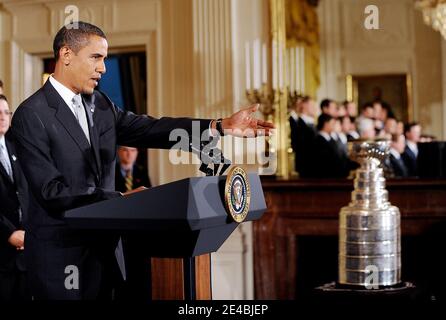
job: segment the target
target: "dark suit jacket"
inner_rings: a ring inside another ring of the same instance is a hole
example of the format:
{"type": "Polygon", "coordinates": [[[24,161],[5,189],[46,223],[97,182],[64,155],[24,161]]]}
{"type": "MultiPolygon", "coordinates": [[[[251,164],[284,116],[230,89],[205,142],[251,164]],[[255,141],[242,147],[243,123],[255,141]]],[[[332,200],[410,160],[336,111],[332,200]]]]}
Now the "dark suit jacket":
{"type": "Polygon", "coordinates": [[[416,156],[410,148],[406,145],[405,149],[402,155],[401,156],[407,168],[409,177],[410,176],[418,176],[417,162],[417,158],[416,156]]]}
{"type": "MultiPolygon", "coordinates": [[[[188,118],[165,118],[157,119],[122,111],[114,105],[106,95],[96,90],[92,95],[83,95],[83,100],[89,124],[91,147],[72,112],[48,80],[45,85],[19,106],[12,120],[12,131],[18,142],[17,151],[31,191],[30,204],[30,215],[26,238],[27,262],[29,266],[31,291],[37,299],[96,299],[103,291],[105,281],[110,280],[112,269],[117,267],[114,252],[117,238],[95,232],[78,231],[68,227],[62,218],[62,213],[69,209],[120,196],[119,192],[115,191],[115,165],[117,144],[136,147],[155,148],[170,148],[179,142],[169,140],[169,134],[173,129],[182,128],[187,135],[191,135],[193,120],[188,118]],[[75,266],[79,272],[79,289],[67,289],[65,285],[66,277],[73,274],[67,266],[75,266]]],[[[208,129],[210,120],[195,120],[199,122],[201,132],[208,129]]]]}
{"type": "Polygon", "coordinates": [[[28,192],[26,180],[23,174],[19,163],[17,160],[17,155],[14,144],[8,131],[5,137],[6,147],[7,147],[13,173],[14,182],[11,180],[3,166],[0,163],[0,254],[0,272],[8,272],[12,271],[16,268],[21,271],[25,271],[24,252],[18,250],[7,242],[12,233],[17,230],[23,230],[23,226],[26,216],[28,197],[28,192]],[[19,221],[19,207],[22,211],[22,221],[19,221]]]}
{"type": "Polygon", "coordinates": [[[348,165],[347,158],[341,154],[337,142],[332,139],[328,142],[322,135],[318,134],[315,139],[313,159],[314,167],[311,177],[322,178],[343,178],[347,177],[348,173],[348,165]]]}
{"type": "Polygon", "coordinates": [[[393,176],[398,177],[407,177],[409,176],[407,167],[406,166],[402,158],[398,159],[393,156],[393,154],[390,154],[389,159],[391,170],[393,174],[393,176]]]}
{"type": "Polygon", "coordinates": [[[317,133],[314,127],[306,124],[303,119],[299,117],[297,121],[292,117],[289,118],[290,125],[291,139],[291,143],[293,150],[295,154],[295,170],[299,173],[301,177],[308,177],[312,169],[312,161],[311,156],[313,152],[314,139],[315,139],[317,133]]]}
{"type": "MultiPolygon", "coordinates": [[[[147,173],[145,169],[135,164],[133,167],[133,174],[132,172],[133,180],[133,189],[143,186],[147,187],[151,187],[151,183],[147,173]]],[[[118,191],[122,192],[126,192],[125,179],[122,174],[120,166],[118,162],[116,165],[115,176],[115,189],[118,191]]]]}

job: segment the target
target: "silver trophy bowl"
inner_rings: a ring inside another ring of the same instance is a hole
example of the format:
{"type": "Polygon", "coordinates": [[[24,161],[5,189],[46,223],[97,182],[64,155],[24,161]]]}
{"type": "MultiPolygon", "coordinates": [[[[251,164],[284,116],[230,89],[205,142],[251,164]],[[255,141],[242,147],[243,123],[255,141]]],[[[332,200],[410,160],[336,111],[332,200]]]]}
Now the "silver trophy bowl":
{"type": "Polygon", "coordinates": [[[354,188],[349,205],[341,209],[339,216],[339,277],[338,282],[342,285],[347,285],[371,288],[396,285],[401,282],[400,217],[399,209],[391,205],[388,199],[388,193],[385,187],[385,179],[381,165],[388,155],[390,142],[386,140],[358,140],[350,142],[348,146],[350,158],[360,164],[360,168],[357,169],[354,181],[354,188]]]}

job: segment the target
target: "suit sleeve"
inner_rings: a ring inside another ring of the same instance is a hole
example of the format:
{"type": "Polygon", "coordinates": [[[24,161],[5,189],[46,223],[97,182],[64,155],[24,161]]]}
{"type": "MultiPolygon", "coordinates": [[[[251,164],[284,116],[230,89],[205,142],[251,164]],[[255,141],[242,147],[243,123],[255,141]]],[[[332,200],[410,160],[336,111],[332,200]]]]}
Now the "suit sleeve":
{"type": "Polygon", "coordinates": [[[83,186],[73,186],[68,183],[56,167],[51,157],[51,147],[49,138],[43,121],[40,119],[38,114],[29,109],[19,108],[13,118],[11,130],[15,139],[20,163],[30,186],[42,206],[51,213],[58,214],[66,210],[96,202],[120,196],[120,192],[106,191],[99,188],[83,186]]]}
{"type": "Polygon", "coordinates": [[[197,141],[209,141],[209,128],[211,119],[177,118],[163,117],[159,119],[145,115],[137,115],[131,112],[125,112],[115,106],[111,100],[101,92],[100,93],[107,101],[111,106],[116,118],[117,144],[135,147],[164,149],[175,148],[180,148],[186,151],[190,151],[188,142],[197,141]]]}
{"type": "Polygon", "coordinates": [[[17,229],[11,221],[4,215],[0,212],[0,242],[3,243],[7,241],[13,232],[17,230],[17,229]]]}

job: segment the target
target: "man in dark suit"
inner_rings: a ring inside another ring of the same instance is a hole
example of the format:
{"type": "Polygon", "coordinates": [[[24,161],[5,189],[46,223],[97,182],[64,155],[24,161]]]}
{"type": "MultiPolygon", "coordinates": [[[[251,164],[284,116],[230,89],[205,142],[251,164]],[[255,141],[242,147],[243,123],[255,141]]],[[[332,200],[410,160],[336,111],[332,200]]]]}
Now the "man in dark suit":
{"type": "Polygon", "coordinates": [[[138,165],[137,165],[136,161],[138,156],[138,149],[136,148],[124,146],[118,146],[118,160],[116,164],[115,177],[115,186],[116,190],[124,193],[130,191],[139,187],[151,187],[151,182],[146,169],[138,165]]]}
{"type": "Polygon", "coordinates": [[[323,112],[318,118],[317,128],[319,132],[315,139],[314,146],[314,151],[312,161],[314,164],[313,171],[311,176],[318,178],[346,178],[349,172],[347,159],[340,151],[337,142],[333,139],[332,134],[334,132],[335,118],[323,112]]]}
{"type": "Polygon", "coordinates": [[[252,117],[258,106],[253,106],[240,111],[225,119],[211,120],[183,118],[154,118],[121,111],[106,95],[95,89],[105,69],[104,60],[107,56],[108,46],[105,34],[96,26],[81,21],[76,24],[62,27],[55,36],[53,47],[56,60],[55,71],[44,86],[21,104],[14,115],[11,129],[18,142],[17,152],[30,187],[30,215],[27,227],[27,236],[25,240],[32,293],[36,299],[110,299],[115,280],[119,274],[114,254],[118,238],[95,232],[82,232],[68,227],[62,217],[66,210],[96,202],[122,196],[115,188],[116,145],[150,148],[168,148],[177,145],[177,141],[170,141],[169,137],[172,130],[180,128],[191,137],[193,122],[200,128],[199,133],[217,134],[228,133],[240,136],[254,136],[260,134],[268,134],[273,125],[252,117]]]}
{"type": "Polygon", "coordinates": [[[418,154],[418,142],[420,141],[421,133],[421,127],[419,123],[415,122],[405,125],[405,130],[406,144],[403,154],[402,152],[402,158],[408,170],[408,176],[418,176],[417,160],[418,154]]]}
{"type": "Polygon", "coordinates": [[[317,132],[314,123],[315,111],[315,103],[310,97],[305,96],[298,102],[296,110],[292,111],[289,119],[290,123],[291,145],[295,154],[295,169],[299,174],[299,176],[304,178],[311,175],[312,167],[311,155],[313,151],[313,145],[317,132]]]}
{"type": "Polygon", "coordinates": [[[389,157],[390,177],[408,177],[408,170],[403,159],[401,154],[404,152],[405,144],[405,139],[404,135],[393,134],[391,140],[390,153],[389,157]]]}
{"type": "Polygon", "coordinates": [[[23,300],[29,299],[26,286],[26,269],[24,255],[24,242],[25,232],[23,227],[24,221],[24,214],[27,208],[27,185],[18,162],[14,145],[9,133],[7,134],[10,124],[11,114],[6,97],[0,94],[0,207],[0,301],[23,300]]]}

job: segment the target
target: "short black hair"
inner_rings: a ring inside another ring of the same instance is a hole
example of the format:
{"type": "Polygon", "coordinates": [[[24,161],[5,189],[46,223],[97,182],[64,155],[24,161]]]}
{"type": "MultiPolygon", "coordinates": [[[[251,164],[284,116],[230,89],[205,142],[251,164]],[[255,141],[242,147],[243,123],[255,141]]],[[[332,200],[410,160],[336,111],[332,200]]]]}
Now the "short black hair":
{"type": "Polygon", "coordinates": [[[404,125],[404,132],[405,134],[411,131],[412,128],[416,126],[420,126],[420,123],[416,122],[411,122],[404,125]]]}
{"type": "Polygon", "coordinates": [[[0,100],[4,100],[4,101],[8,102],[8,101],[5,95],[1,94],[0,95],[0,100]]]}
{"type": "Polygon", "coordinates": [[[322,110],[329,107],[330,103],[334,101],[330,99],[325,99],[323,100],[322,100],[320,104],[321,110],[322,110]]]}
{"type": "Polygon", "coordinates": [[[56,62],[59,58],[59,52],[62,47],[67,46],[76,53],[82,48],[88,44],[88,40],[90,36],[95,35],[106,39],[105,33],[98,27],[86,22],[78,21],[63,26],[57,33],[54,39],[53,44],[54,58],[55,56],[56,62]]]}
{"type": "Polygon", "coordinates": [[[322,130],[325,125],[325,123],[329,122],[333,119],[335,119],[330,115],[325,113],[321,113],[318,118],[317,125],[317,130],[320,131],[322,130]]]}

